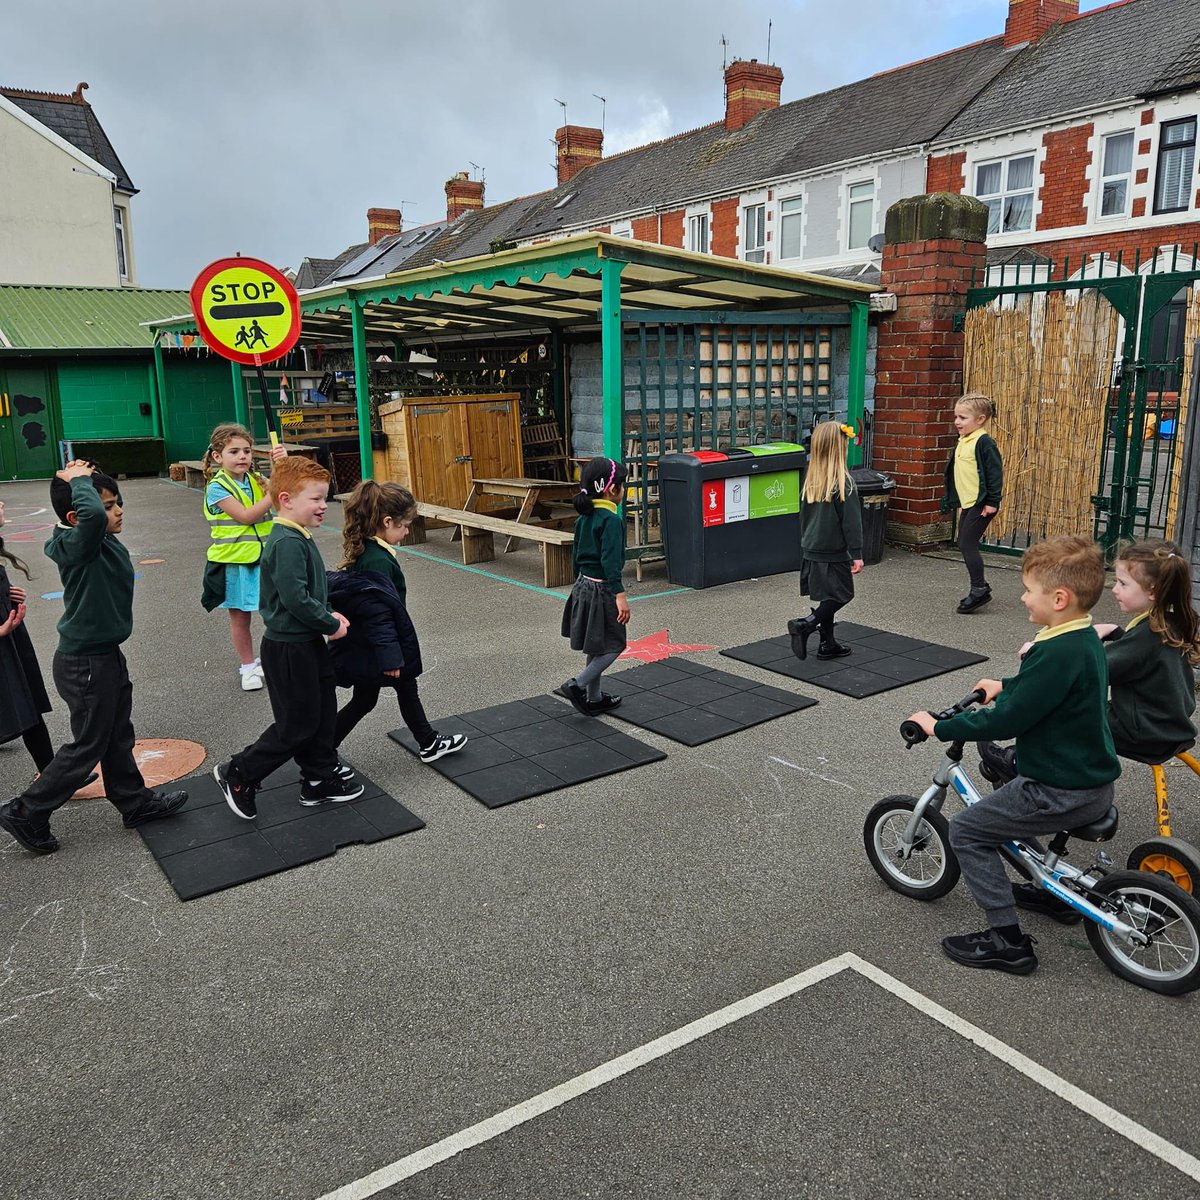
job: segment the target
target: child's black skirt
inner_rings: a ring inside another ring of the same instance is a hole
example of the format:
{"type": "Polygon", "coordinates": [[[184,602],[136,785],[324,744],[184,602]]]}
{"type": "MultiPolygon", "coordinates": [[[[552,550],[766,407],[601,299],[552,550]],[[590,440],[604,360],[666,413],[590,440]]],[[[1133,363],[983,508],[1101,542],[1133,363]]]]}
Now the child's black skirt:
{"type": "Polygon", "coordinates": [[[564,609],[561,629],[563,636],[570,638],[571,649],[591,655],[603,655],[622,651],[627,645],[627,628],[618,622],[615,596],[607,584],[581,576],[576,581],[564,609]]]}
{"type": "Polygon", "coordinates": [[[825,562],[802,559],[801,572],[801,594],[818,603],[828,600],[841,604],[849,603],[854,598],[854,585],[850,561],[825,562]]]}

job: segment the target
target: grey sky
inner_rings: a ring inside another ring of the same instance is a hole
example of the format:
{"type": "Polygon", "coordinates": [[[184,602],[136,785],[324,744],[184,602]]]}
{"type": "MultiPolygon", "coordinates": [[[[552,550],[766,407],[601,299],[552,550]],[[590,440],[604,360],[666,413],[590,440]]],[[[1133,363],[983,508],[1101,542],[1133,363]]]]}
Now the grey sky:
{"type": "Polygon", "coordinates": [[[238,251],[294,268],[305,255],[330,256],[366,236],[366,208],[403,206],[407,226],[444,216],[444,181],[473,161],[486,169],[487,199],[494,202],[553,185],[554,135],[565,99],[572,124],[599,125],[601,108],[593,93],[607,97],[606,151],[614,151],[717,120],[723,111],[720,35],[728,38],[730,57],[766,57],[767,21],[773,20],[771,58],[784,70],[784,102],[1002,32],[1008,0],[376,0],[344,0],[340,5],[310,0],[214,0],[187,7],[154,0],[45,0],[40,4],[7,5],[0,17],[0,84],[69,93],[81,79],[90,83],[88,97],[137,187],[132,214],[140,284],[184,288],[206,262],[238,251]]]}

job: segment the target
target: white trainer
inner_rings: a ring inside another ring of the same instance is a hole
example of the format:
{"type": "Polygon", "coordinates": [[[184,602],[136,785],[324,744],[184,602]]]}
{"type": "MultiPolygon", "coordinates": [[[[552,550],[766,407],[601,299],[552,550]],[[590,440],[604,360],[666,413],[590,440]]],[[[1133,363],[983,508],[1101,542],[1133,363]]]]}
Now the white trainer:
{"type": "Polygon", "coordinates": [[[249,669],[241,672],[241,687],[243,691],[250,691],[261,690],[264,686],[264,678],[261,665],[256,664],[249,669]]]}

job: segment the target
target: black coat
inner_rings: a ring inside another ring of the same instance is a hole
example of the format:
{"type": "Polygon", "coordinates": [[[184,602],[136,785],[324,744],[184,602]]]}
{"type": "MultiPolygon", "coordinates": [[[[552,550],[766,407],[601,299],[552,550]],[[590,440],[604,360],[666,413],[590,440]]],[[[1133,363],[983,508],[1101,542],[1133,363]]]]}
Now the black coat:
{"type": "Polygon", "coordinates": [[[400,669],[405,677],[414,678],[422,673],[419,642],[412,622],[394,584],[385,575],[372,571],[343,571],[327,571],[329,605],[332,609],[345,615],[350,623],[347,637],[329,642],[339,686],[350,687],[357,683],[388,684],[383,672],[400,669]]]}
{"type": "MultiPolygon", "coordinates": [[[[22,622],[0,641],[0,743],[12,740],[38,723],[42,714],[52,710],[28,630],[22,622]]],[[[6,569],[0,564],[0,622],[6,621],[14,606],[10,594],[10,582],[6,569]]]]}

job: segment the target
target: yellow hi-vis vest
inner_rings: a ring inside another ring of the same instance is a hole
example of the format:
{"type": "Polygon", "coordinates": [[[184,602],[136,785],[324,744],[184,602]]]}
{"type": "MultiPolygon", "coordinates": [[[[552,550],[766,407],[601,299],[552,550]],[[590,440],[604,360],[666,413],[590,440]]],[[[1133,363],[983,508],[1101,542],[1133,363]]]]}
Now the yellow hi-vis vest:
{"type": "MultiPolygon", "coordinates": [[[[219,509],[214,513],[205,501],[204,511],[209,524],[212,539],[207,552],[207,561],[231,564],[253,564],[259,561],[262,551],[262,543],[272,530],[272,521],[269,517],[256,524],[243,524],[219,509]]],[[[222,484],[236,500],[245,497],[242,489],[225,471],[218,471],[210,482],[222,484]]],[[[252,497],[251,504],[258,503],[265,495],[261,485],[252,472],[247,475],[252,497]]]]}

